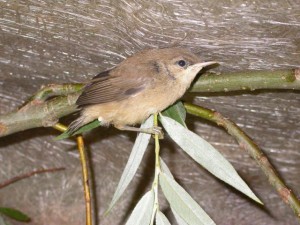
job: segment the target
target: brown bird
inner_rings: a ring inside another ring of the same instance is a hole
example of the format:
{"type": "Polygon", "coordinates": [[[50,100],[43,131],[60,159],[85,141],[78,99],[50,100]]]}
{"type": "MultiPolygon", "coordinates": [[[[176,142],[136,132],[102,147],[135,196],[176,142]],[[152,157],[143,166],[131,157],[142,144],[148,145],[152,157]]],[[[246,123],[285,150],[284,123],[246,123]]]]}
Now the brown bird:
{"type": "Polygon", "coordinates": [[[151,114],[157,113],[165,109],[177,100],[181,98],[199,71],[204,67],[217,62],[202,62],[200,58],[188,50],[180,48],[165,48],[163,49],[152,49],[139,52],[128,58],[112,69],[101,73],[94,77],[85,87],[82,93],[79,97],[76,103],[81,110],[81,115],[77,120],[73,121],[69,127],[69,133],[72,133],[82,126],[96,119],[100,121],[102,125],[107,125],[112,124],[117,128],[121,130],[139,131],[149,133],[160,133],[159,129],[155,128],[142,130],[132,126],[140,123],[147,119],[151,114]]]}

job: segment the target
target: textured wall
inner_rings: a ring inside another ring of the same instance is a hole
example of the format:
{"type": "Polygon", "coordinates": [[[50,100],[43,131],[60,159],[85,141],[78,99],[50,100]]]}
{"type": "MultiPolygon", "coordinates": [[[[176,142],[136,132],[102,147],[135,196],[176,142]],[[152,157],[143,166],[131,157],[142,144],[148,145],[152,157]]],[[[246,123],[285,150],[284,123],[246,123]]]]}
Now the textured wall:
{"type": "MultiPolygon", "coordinates": [[[[300,12],[299,1],[293,0],[262,1],[234,0],[230,1],[180,0],[159,1],[109,0],[101,1],[67,1],[58,3],[57,1],[0,1],[0,113],[6,113],[19,106],[43,84],[69,82],[78,82],[88,79],[102,70],[112,67],[134,52],[148,47],[166,47],[174,44],[189,48],[206,59],[216,59],[223,64],[218,70],[225,71],[251,70],[291,68],[300,66],[300,12]]],[[[69,224],[78,225],[84,223],[84,206],[80,176],[81,172],[75,144],[73,140],[69,140],[57,142],[52,139],[59,133],[49,128],[39,128],[16,134],[0,139],[0,182],[14,176],[43,167],[56,167],[65,166],[68,170],[52,174],[39,175],[22,181],[0,190],[0,206],[18,207],[33,218],[32,224],[69,224]]],[[[168,140],[164,140],[162,154],[177,179],[206,210],[219,225],[237,224],[242,225],[256,224],[291,225],[298,224],[291,210],[283,204],[253,161],[238,147],[233,139],[222,130],[203,121],[191,117],[188,122],[189,127],[212,143],[217,148],[230,160],[241,175],[265,203],[265,208],[261,208],[214,178],[208,174],[168,140]]],[[[214,108],[236,122],[263,148],[290,187],[294,188],[299,197],[300,147],[300,102],[299,93],[284,91],[270,93],[264,92],[217,95],[187,96],[186,98],[207,107],[214,108]]],[[[113,128],[107,129],[101,128],[86,137],[90,152],[95,180],[95,196],[97,200],[97,212],[99,216],[104,212],[111,198],[131,149],[136,134],[117,131],[113,128]]],[[[149,150],[134,181],[110,216],[102,220],[101,224],[123,224],[127,213],[151,183],[153,171],[153,146],[149,150]]]]}

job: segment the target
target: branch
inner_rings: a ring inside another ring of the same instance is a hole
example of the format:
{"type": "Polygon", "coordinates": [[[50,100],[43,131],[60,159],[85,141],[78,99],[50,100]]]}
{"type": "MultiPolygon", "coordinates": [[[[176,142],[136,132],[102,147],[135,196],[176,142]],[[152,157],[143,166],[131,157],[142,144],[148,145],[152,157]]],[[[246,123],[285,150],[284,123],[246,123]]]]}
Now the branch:
{"type": "MultiPolygon", "coordinates": [[[[83,86],[83,84],[64,84],[62,85],[49,85],[43,88],[30,99],[30,102],[20,109],[11,113],[0,115],[0,137],[2,137],[16,132],[37,127],[49,127],[55,125],[60,118],[76,111],[75,101],[78,97],[79,93],[83,86]],[[62,96],[46,101],[50,97],[56,96],[59,95],[68,95],[66,96],[62,96]]],[[[204,74],[195,82],[190,91],[193,92],[216,92],[237,91],[246,90],[269,89],[279,89],[300,90],[300,69],[289,69],[291,70],[240,72],[219,74],[209,73],[204,74]]]]}
{"type": "MultiPolygon", "coordinates": [[[[70,94],[81,91],[84,85],[84,84],[77,83],[75,84],[51,84],[44,86],[42,86],[40,90],[34,95],[29,99],[29,103],[39,103],[44,102],[49,98],[55,96],[67,95],[70,94]]],[[[28,105],[28,103],[25,104],[28,105]]]]}
{"type": "Polygon", "coordinates": [[[296,216],[300,219],[300,203],[293,191],[288,188],[276,172],[275,168],[272,165],[266,156],[261,150],[253,141],[250,137],[245,134],[239,127],[229,120],[225,118],[219,113],[213,111],[202,107],[187,103],[183,103],[188,113],[206,119],[215,123],[218,125],[223,127],[227,130],[229,134],[233,136],[242,148],[246,150],[251,157],[255,160],[267,177],[270,183],[275,189],[278,193],[284,202],[290,206],[294,212],[296,216]]]}
{"type": "Polygon", "coordinates": [[[49,127],[53,126],[57,123],[59,118],[63,117],[76,111],[75,101],[77,100],[79,94],[72,94],[65,96],[57,97],[46,102],[36,102],[36,104],[32,104],[32,102],[20,109],[10,113],[2,115],[0,115],[0,137],[8,135],[16,132],[38,127],[49,127]]]}
{"type": "Polygon", "coordinates": [[[220,74],[206,73],[201,76],[193,85],[190,91],[193,92],[218,92],[241,91],[251,91],[261,89],[276,89],[278,90],[283,89],[296,90],[300,90],[300,69],[290,69],[288,70],[264,71],[235,72],[233,73],[224,73],[220,74]]]}

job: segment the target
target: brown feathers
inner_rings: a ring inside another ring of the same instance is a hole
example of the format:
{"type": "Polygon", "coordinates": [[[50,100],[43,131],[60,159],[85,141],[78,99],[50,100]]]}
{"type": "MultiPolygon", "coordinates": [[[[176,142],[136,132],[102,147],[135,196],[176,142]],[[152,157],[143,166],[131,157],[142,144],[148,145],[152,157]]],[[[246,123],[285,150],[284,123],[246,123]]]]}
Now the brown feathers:
{"type": "Polygon", "coordinates": [[[123,100],[131,96],[135,95],[139,92],[143,90],[146,86],[142,79],[134,79],[130,77],[126,78],[125,76],[120,76],[113,70],[109,71],[106,71],[100,74],[93,78],[89,84],[87,84],[82,93],[79,97],[76,103],[79,107],[95,104],[99,104],[123,100]]]}
{"type": "Polygon", "coordinates": [[[128,58],[112,69],[101,73],[94,77],[85,87],[82,93],[79,97],[76,103],[81,109],[81,116],[71,124],[69,130],[74,131],[83,125],[97,119],[103,124],[113,124],[119,127],[140,123],[152,114],[163,110],[180,98],[189,86],[196,75],[202,67],[209,64],[203,64],[199,58],[188,50],[177,48],[167,48],[163,49],[156,49],[146,50],[136,54],[128,58]]]}

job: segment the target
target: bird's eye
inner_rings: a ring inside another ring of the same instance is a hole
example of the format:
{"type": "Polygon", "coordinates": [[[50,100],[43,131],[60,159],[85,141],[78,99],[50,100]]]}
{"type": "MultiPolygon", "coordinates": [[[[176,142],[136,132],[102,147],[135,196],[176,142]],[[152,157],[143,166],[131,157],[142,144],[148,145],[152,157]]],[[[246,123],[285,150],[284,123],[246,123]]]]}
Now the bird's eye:
{"type": "Polygon", "coordinates": [[[181,67],[185,67],[187,63],[186,62],[185,60],[179,60],[177,64],[181,67]]]}

